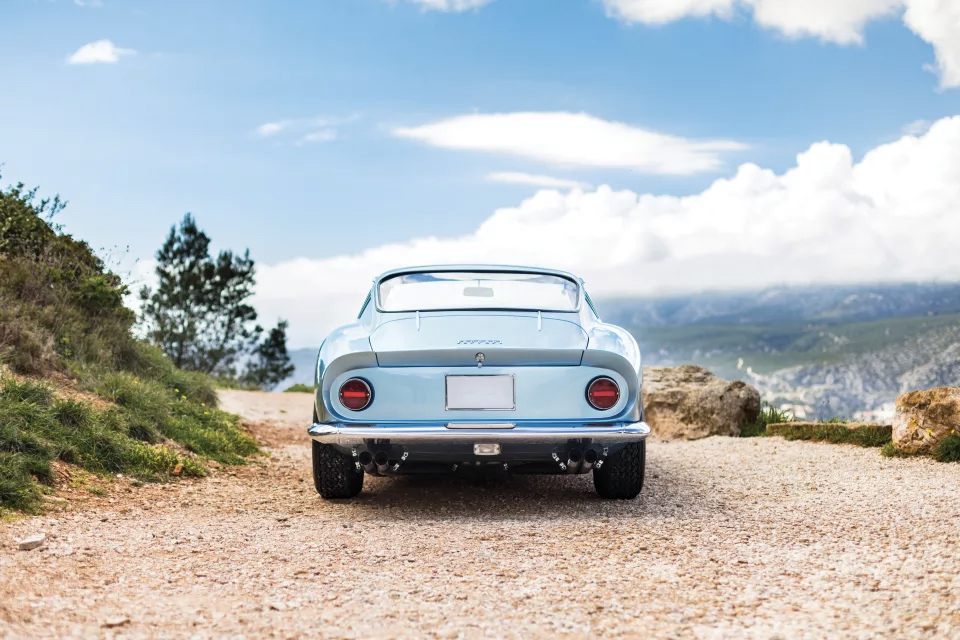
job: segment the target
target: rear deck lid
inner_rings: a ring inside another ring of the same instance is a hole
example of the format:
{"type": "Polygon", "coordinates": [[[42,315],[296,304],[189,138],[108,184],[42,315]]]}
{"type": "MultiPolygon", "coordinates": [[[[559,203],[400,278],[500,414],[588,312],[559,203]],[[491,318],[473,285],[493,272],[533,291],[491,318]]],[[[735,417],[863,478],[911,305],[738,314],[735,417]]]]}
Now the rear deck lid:
{"type": "Polygon", "coordinates": [[[529,313],[450,314],[438,313],[421,313],[419,319],[413,314],[397,320],[388,321],[378,327],[369,338],[380,367],[407,366],[451,366],[478,367],[478,354],[482,354],[483,366],[579,365],[587,342],[587,335],[576,322],[529,313]]]}

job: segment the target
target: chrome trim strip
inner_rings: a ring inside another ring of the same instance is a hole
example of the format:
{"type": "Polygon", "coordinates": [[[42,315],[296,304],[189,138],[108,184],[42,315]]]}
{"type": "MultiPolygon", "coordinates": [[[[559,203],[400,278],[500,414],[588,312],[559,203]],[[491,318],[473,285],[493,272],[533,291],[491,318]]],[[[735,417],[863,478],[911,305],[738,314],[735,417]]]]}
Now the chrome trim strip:
{"type": "Polygon", "coordinates": [[[513,429],[517,426],[513,423],[449,423],[446,426],[447,429],[513,429]]]}
{"type": "Polygon", "coordinates": [[[348,445],[362,444],[367,440],[387,440],[399,444],[433,443],[470,444],[479,441],[505,441],[531,443],[549,443],[562,442],[572,439],[587,439],[595,441],[623,442],[644,440],[650,433],[650,427],[644,422],[636,422],[587,427],[583,425],[547,427],[517,426],[512,429],[495,430],[480,428],[449,429],[446,425],[434,426],[359,426],[338,424],[314,424],[308,430],[308,434],[316,441],[327,444],[348,445]]]}

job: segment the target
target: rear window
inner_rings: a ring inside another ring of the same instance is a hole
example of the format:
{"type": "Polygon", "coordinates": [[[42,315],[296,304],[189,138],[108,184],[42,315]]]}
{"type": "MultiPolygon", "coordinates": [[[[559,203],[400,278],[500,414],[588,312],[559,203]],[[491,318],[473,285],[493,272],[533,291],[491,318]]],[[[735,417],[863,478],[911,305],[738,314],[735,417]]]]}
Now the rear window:
{"type": "Polygon", "coordinates": [[[577,310],[579,285],[570,279],[554,275],[531,273],[488,272],[424,272],[399,275],[382,281],[379,286],[379,306],[384,311],[392,312],[411,311],[496,309],[556,311],[566,312],[577,310]]]}

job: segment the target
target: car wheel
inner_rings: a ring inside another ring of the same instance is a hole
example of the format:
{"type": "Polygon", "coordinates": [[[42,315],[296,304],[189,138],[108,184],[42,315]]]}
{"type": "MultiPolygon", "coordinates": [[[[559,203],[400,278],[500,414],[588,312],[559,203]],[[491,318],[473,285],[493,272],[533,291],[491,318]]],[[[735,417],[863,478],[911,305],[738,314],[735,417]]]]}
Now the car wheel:
{"type": "Polygon", "coordinates": [[[645,465],[645,441],[629,443],[617,453],[609,456],[599,468],[595,468],[593,472],[595,489],[600,496],[607,499],[631,499],[637,497],[641,492],[643,485],[645,465]]]}
{"type": "Polygon", "coordinates": [[[351,457],[332,446],[312,441],[313,471],[316,490],[324,499],[341,499],[354,497],[360,493],[363,483],[363,472],[357,469],[356,465],[351,457]]]}

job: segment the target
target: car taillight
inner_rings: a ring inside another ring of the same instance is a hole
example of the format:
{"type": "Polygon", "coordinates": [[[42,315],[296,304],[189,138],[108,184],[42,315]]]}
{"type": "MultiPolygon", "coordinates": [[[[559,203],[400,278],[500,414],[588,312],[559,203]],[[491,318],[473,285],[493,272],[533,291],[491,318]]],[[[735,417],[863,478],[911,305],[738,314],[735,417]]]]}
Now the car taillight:
{"type": "Polygon", "coordinates": [[[370,404],[372,397],[372,390],[369,384],[362,379],[358,378],[348,379],[340,388],[339,395],[341,404],[352,411],[360,411],[366,408],[370,404]]]}
{"type": "Polygon", "coordinates": [[[591,381],[587,388],[586,396],[588,401],[591,406],[598,410],[607,410],[615,406],[619,399],[619,387],[613,379],[606,377],[598,377],[591,381]]]}

